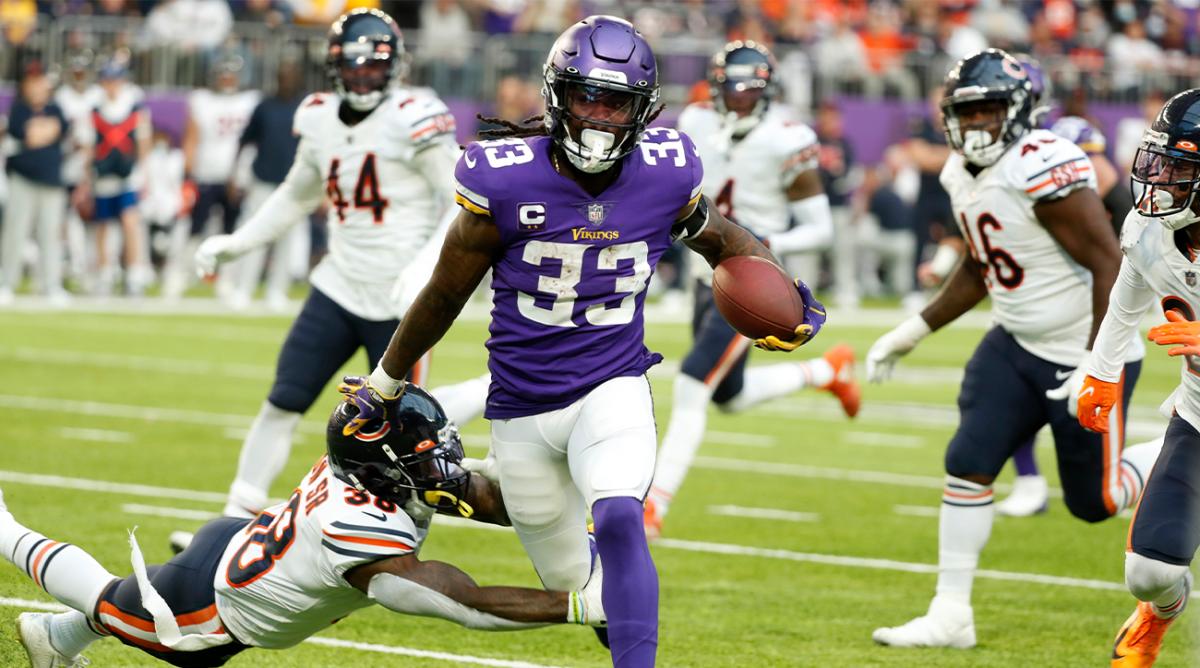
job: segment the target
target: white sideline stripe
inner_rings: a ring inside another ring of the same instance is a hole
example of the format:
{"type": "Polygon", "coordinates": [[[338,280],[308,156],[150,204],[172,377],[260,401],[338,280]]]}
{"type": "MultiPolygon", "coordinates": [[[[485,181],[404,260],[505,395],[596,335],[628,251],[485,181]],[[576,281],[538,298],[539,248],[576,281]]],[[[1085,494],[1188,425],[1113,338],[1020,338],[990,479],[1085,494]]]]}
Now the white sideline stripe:
{"type": "MultiPolygon", "coordinates": [[[[68,412],[78,414],[131,419],[153,422],[175,422],[207,426],[248,428],[255,416],[229,414],[186,409],[153,407],[67,399],[60,399],[12,395],[0,395],[0,408],[45,411],[60,413],[68,412]]],[[[297,431],[324,435],[325,425],[301,420],[297,431]]]]}
{"type": "Polygon", "coordinates": [[[121,431],[85,428],[61,427],[58,431],[59,435],[65,438],[100,442],[119,443],[128,443],[134,440],[133,434],[127,432],[121,431]]]}
{"type": "Polygon", "coordinates": [[[123,494],[130,496],[138,496],[218,503],[226,503],[226,495],[221,493],[162,487],[137,484],[119,483],[79,478],[0,470],[0,482],[83,491],[123,494]]]}
{"type": "Polygon", "coordinates": [[[937,517],[941,514],[939,508],[928,506],[900,505],[896,505],[892,508],[895,514],[912,516],[927,517],[937,517]]]}
{"type": "MultiPolygon", "coordinates": [[[[705,456],[697,456],[693,463],[693,467],[724,471],[735,471],[778,476],[883,484],[940,490],[944,488],[944,476],[927,476],[879,471],[847,469],[811,466],[807,465],[705,456]]],[[[992,487],[997,491],[1011,491],[1011,483],[997,483],[992,487]]],[[[1062,491],[1058,488],[1049,488],[1049,496],[1061,499],[1062,491]]]]}
{"type": "Polygon", "coordinates": [[[925,442],[921,436],[876,432],[851,431],[843,433],[843,441],[850,444],[877,447],[883,447],[913,449],[923,446],[925,442]]]}
{"type": "Polygon", "coordinates": [[[721,431],[717,430],[707,430],[704,437],[705,442],[727,445],[764,448],[773,447],[778,443],[776,437],[767,435],[721,431]]]}
{"type": "MultiPolygon", "coordinates": [[[[456,654],[397,646],[392,646],[343,640],[323,637],[310,637],[303,642],[311,644],[379,653],[445,661],[460,664],[487,666],[499,668],[557,668],[552,666],[527,662],[456,654]]],[[[52,612],[63,612],[71,609],[56,603],[16,598],[0,597],[0,606],[20,608],[52,612]]]]}
{"type": "MultiPolygon", "coordinates": [[[[937,574],[938,565],[882,559],[796,552],[790,550],[761,548],[729,544],[662,538],[655,542],[656,546],[695,552],[742,556],[751,556],[828,565],[927,574],[937,574]]],[[[989,579],[1126,592],[1126,586],[1122,583],[1030,573],[1012,572],[983,569],[976,572],[977,577],[989,579]]]]}
{"type": "Polygon", "coordinates": [[[0,357],[38,364],[63,364],[67,365],[126,369],[147,372],[159,372],[186,375],[217,375],[256,380],[273,377],[274,367],[229,363],[215,363],[203,360],[193,360],[181,358],[157,357],[97,352],[91,352],[51,348],[20,347],[16,348],[0,348],[0,357]]]}
{"type": "Polygon", "coordinates": [[[819,522],[822,516],[818,513],[791,511],[780,509],[745,507],[733,505],[710,505],[707,510],[710,514],[717,515],[758,519],[793,522],[819,522]]]}
{"type": "Polygon", "coordinates": [[[122,504],[121,509],[123,513],[203,521],[207,521],[219,517],[219,513],[196,510],[139,504],[122,504]]]}

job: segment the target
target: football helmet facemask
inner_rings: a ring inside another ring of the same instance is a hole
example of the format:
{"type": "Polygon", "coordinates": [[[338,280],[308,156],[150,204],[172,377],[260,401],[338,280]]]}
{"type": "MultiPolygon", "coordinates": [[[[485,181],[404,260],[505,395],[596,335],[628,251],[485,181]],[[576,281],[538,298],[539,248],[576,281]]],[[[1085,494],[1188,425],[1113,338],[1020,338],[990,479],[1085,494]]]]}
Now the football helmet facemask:
{"type": "Polygon", "coordinates": [[[401,32],[391,17],[379,10],[359,8],[343,15],[332,25],[328,36],[327,70],[336,91],[354,110],[362,112],[371,111],[380,104],[391,86],[404,75],[405,54],[401,32]]]}
{"type": "Polygon", "coordinates": [[[1033,95],[1031,82],[1019,62],[1003,50],[987,49],[961,60],[947,75],[941,107],[947,140],[952,149],[960,152],[969,163],[979,167],[987,167],[999,160],[1008,147],[1032,128],[1033,95]]]}
{"type": "Polygon", "coordinates": [[[708,78],[710,95],[715,108],[731,128],[734,138],[742,137],[760,122],[779,90],[774,79],[775,60],[767,48],[753,41],[731,41],[711,59],[708,78]]]}
{"type": "Polygon", "coordinates": [[[460,466],[464,453],[457,429],[434,398],[422,388],[409,384],[401,396],[387,404],[385,418],[370,422],[350,435],[344,435],[343,428],[358,412],[351,402],[343,402],[334,411],[327,425],[328,463],[337,478],[359,490],[403,506],[415,501],[436,509],[457,509],[463,516],[471,516],[472,510],[464,500],[471,474],[460,466]]]}
{"type": "Polygon", "coordinates": [[[604,172],[635,148],[658,100],[659,90],[656,61],[649,45],[628,21],[610,16],[590,16],[568,28],[555,42],[544,66],[542,92],[547,110],[545,122],[550,135],[574,167],[586,173],[604,172]]]}
{"type": "Polygon", "coordinates": [[[1200,89],[1191,89],[1178,94],[1169,100],[1145,132],[1135,155],[1131,176],[1131,187],[1136,210],[1142,215],[1154,218],[1169,229],[1176,230],[1197,222],[1197,215],[1192,209],[1200,183],[1200,89]]]}

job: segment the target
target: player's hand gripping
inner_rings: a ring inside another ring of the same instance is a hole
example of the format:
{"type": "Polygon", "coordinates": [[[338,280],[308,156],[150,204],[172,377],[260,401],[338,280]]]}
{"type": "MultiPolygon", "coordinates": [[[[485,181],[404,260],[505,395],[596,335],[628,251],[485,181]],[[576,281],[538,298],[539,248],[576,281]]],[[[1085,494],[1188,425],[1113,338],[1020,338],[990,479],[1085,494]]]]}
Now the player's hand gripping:
{"type": "Polygon", "coordinates": [[[804,316],[801,324],[797,326],[792,339],[788,340],[782,340],[773,335],[754,340],[754,346],[766,350],[790,352],[803,345],[815,337],[825,322],[827,316],[825,308],[814,296],[812,292],[804,282],[797,278],[794,283],[801,297],[804,308],[804,316]]]}
{"type": "Polygon", "coordinates": [[[1092,432],[1107,433],[1110,411],[1117,401],[1121,399],[1120,383],[1108,382],[1088,375],[1083,379],[1077,402],[1077,414],[1080,425],[1092,432]]]}
{"type": "Polygon", "coordinates": [[[872,345],[867,354],[867,377],[870,382],[879,383],[890,377],[895,364],[900,358],[913,350],[924,337],[931,333],[931,329],[920,315],[914,315],[883,335],[872,345]]]}
{"type": "Polygon", "coordinates": [[[387,418],[387,405],[394,402],[404,393],[405,385],[401,384],[399,389],[394,395],[388,396],[372,384],[369,377],[363,376],[346,376],[336,389],[344,395],[345,401],[353,404],[358,410],[357,415],[343,427],[343,434],[347,436],[352,435],[366,424],[374,420],[387,418]]]}
{"type": "Polygon", "coordinates": [[[197,272],[201,279],[215,274],[218,265],[235,258],[240,254],[236,252],[232,235],[212,235],[203,241],[195,252],[194,261],[197,272]]]}
{"type": "Polygon", "coordinates": [[[1178,346],[1167,351],[1169,356],[1188,355],[1200,355],[1200,321],[1189,321],[1175,309],[1166,311],[1167,323],[1158,325],[1150,329],[1148,335],[1149,340],[1161,346],[1178,346]]]}
{"type": "Polygon", "coordinates": [[[1065,400],[1068,414],[1074,417],[1078,417],[1078,402],[1086,374],[1085,369],[1085,364],[1079,364],[1059,387],[1046,391],[1045,395],[1048,399],[1056,401],[1065,400]]]}
{"type": "Polygon", "coordinates": [[[464,457],[460,463],[461,467],[466,470],[479,475],[489,481],[498,485],[500,482],[500,477],[498,467],[498,462],[493,451],[490,447],[487,454],[483,460],[464,457]]]}

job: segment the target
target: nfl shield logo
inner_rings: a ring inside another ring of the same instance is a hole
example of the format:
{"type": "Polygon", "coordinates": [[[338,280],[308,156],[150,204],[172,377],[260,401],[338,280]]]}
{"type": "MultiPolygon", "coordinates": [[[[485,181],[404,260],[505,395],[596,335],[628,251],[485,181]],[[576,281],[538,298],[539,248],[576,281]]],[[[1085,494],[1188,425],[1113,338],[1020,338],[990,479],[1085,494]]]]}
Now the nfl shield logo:
{"type": "Polygon", "coordinates": [[[1185,271],[1185,280],[1188,287],[1196,287],[1197,283],[1197,273],[1194,271],[1185,271]]]}
{"type": "Polygon", "coordinates": [[[602,224],[606,216],[605,206],[600,203],[592,203],[587,206],[587,219],[590,224],[598,226],[598,225],[602,224]]]}

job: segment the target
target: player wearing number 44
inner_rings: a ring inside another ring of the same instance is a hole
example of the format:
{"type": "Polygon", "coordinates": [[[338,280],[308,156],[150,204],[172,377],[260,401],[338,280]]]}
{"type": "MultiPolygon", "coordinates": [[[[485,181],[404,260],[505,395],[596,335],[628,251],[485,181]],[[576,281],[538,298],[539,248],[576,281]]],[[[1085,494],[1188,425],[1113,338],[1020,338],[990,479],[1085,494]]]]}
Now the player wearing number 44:
{"type": "Polygon", "coordinates": [[[461,468],[462,448],[456,429],[432,395],[415,388],[390,405],[387,419],[372,421],[352,435],[344,434],[344,426],[359,415],[351,403],[343,403],[333,414],[327,426],[327,453],[298,484],[289,500],[268,508],[255,519],[219,518],[202,527],[188,548],[165,565],[146,567],[136,540],[130,535],[134,575],[117,579],[80,547],[52,540],[18,523],[0,498],[0,554],[71,611],[60,613],[21,613],[17,633],[34,667],[88,665],[79,654],[94,641],[110,636],[172,665],[190,668],[219,666],[246,648],[283,649],[297,644],[353,612],[376,603],[400,613],[441,618],[474,629],[512,630],[557,623],[604,624],[600,561],[589,562],[589,580],[575,592],[506,587],[481,587],[451,564],[417,558],[435,512],[466,515],[485,522],[507,524],[503,500],[492,482],[461,468]]]}
{"type": "MultiPolygon", "coordinates": [[[[701,193],[702,167],[690,138],[672,129],[645,129],[655,115],[659,89],[655,59],[647,42],[628,22],[612,17],[594,15],[567,29],[554,44],[544,69],[545,122],[528,128],[509,124],[502,139],[471,144],[456,167],[457,200],[463,209],[452,225],[432,277],[404,318],[382,361],[370,377],[348,389],[367,420],[386,411],[385,399],[404,391],[404,375],[446,331],[484,275],[491,269],[494,300],[488,345],[492,384],[484,416],[491,420],[492,453],[486,465],[499,480],[512,523],[545,587],[574,590],[588,579],[591,560],[585,517],[592,512],[600,557],[605,566],[604,597],[613,664],[625,668],[645,668],[655,664],[658,624],[658,581],[642,525],[642,505],[655,469],[656,432],[647,369],[662,359],[644,345],[643,308],[646,284],[663,251],[678,238],[715,266],[725,258],[747,255],[776,260],[751,233],[725,220],[701,193]]],[[[766,340],[760,343],[790,349],[814,337],[824,320],[823,308],[809,294],[805,318],[791,341],[766,340]]]]}
{"type": "MultiPolygon", "coordinates": [[[[392,19],[381,11],[362,9],[343,16],[330,29],[327,66],[337,94],[313,93],[300,104],[294,119],[294,132],[300,137],[295,160],[285,180],[236,233],[207,238],[195,254],[201,273],[212,274],[218,265],[267,244],[301,221],[327,197],[329,201],[329,252],[311,273],[312,289],[281,350],[275,381],[246,437],[224,514],[250,518],[267,505],[269,486],[286,463],[295,426],[331,378],[363,346],[372,367],[378,362],[410,298],[428,276],[420,276],[421,256],[435,256],[440,243],[439,222],[451,208],[453,164],[458,155],[454,119],[433,92],[399,85],[405,61],[401,34],[392,19]]],[[[485,377],[434,390],[453,421],[460,425],[481,413],[488,383],[485,377]]],[[[417,380],[424,382],[428,360],[412,370],[417,380]]]]}
{"type": "Polygon", "coordinates": [[[988,540],[993,520],[992,488],[995,477],[1016,449],[1048,423],[1053,434],[1066,508],[1087,523],[1103,520],[1135,504],[1160,444],[1145,444],[1122,450],[1125,410],[1141,365],[1139,355],[1120,358],[1115,374],[1115,402],[1106,435],[1085,431],[1073,417],[1086,357],[1100,325],[1120,263],[1120,249],[1097,192],[1091,163],[1079,147],[1045,130],[1031,130],[1031,85],[1021,65],[1004,51],[990,49],[961,60],[948,74],[941,106],[952,154],[940,175],[971,253],[961,260],[936,298],[921,312],[879,339],[867,353],[868,379],[878,382],[887,377],[896,361],[930,333],[950,323],[991,294],[995,326],[985,335],[966,367],[958,402],[961,420],[945,456],[946,479],[940,515],[937,590],[926,614],[898,627],[876,629],[873,638],[881,644],[901,647],[926,646],[967,648],[976,644],[970,594],[978,558],[988,540]]]}

